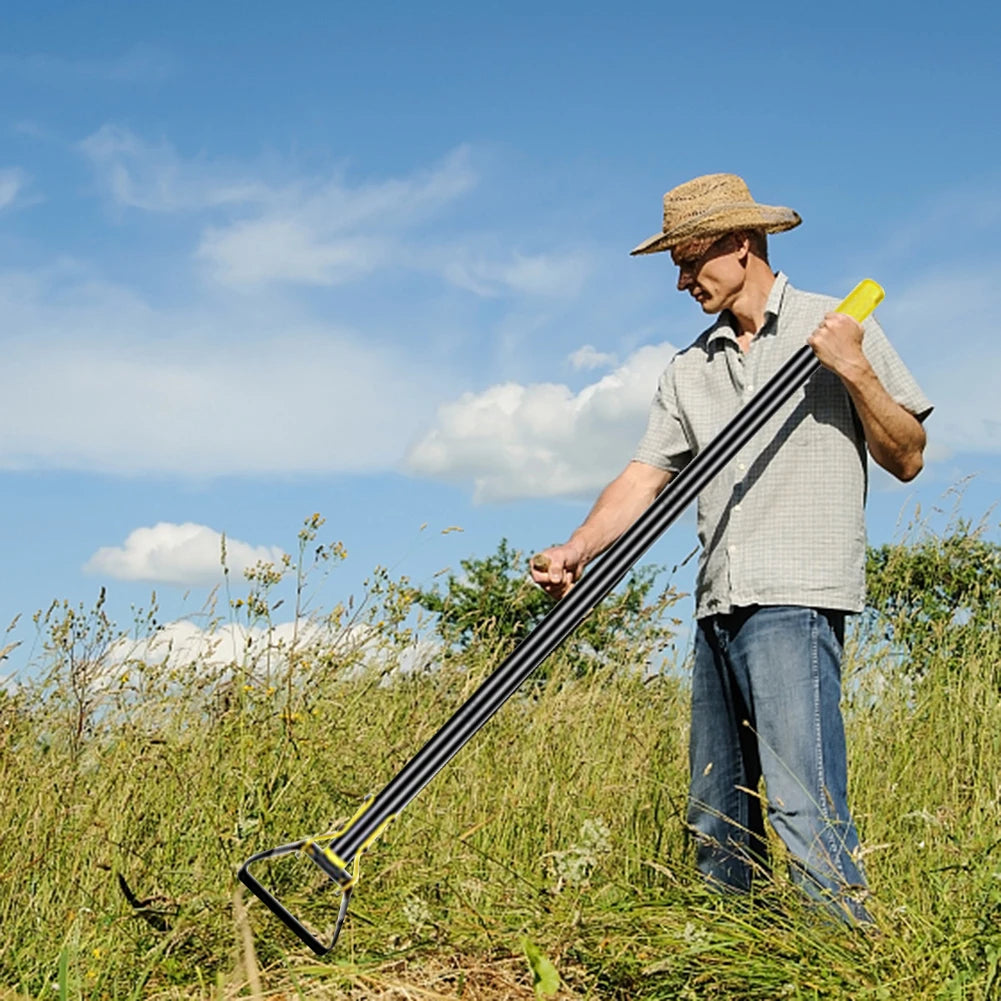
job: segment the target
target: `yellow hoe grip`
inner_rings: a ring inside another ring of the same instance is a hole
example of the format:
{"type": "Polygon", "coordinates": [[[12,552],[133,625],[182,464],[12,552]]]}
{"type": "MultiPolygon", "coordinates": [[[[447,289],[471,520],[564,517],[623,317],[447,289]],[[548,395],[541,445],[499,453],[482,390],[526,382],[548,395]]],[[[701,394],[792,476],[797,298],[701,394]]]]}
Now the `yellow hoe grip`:
{"type": "Polygon", "coordinates": [[[849,315],[860,324],[870,315],[883,299],[885,295],[883,288],[877,283],[870,279],[863,279],[835,309],[836,312],[849,315]]]}

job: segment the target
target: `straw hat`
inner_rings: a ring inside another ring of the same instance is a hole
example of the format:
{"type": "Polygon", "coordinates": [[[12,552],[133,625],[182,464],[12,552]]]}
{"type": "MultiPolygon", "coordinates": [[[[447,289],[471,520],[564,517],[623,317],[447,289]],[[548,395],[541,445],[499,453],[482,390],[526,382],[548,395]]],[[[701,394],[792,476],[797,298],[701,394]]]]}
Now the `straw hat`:
{"type": "Polygon", "coordinates": [[[761,229],[768,233],[786,231],[800,224],[801,218],[793,209],[760,204],[754,201],[744,180],[735,174],[719,173],[699,177],[676,187],[663,196],[663,231],[651,237],[629,252],[634,255],[665,251],[685,241],[706,236],[714,236],[741,229],[761,229]]]}

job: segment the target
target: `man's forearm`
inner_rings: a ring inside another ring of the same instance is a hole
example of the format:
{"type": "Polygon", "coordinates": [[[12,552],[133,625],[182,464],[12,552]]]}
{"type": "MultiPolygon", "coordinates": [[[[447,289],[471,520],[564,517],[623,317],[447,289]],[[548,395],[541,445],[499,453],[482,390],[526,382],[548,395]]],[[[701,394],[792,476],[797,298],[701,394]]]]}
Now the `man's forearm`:
{"type": "Polygon", "coordinates": [[[866,364],[841,375],[861,420],[868,449],[878,464],[902,481],[912,480],[922,469],[926,434],[918,419],[890,397],[872,367],[866,364]]]}
{"type": "Polygon", "coordinates": [[[630,463],[626,470],[603,490],[584,522],[573,533],[567,543],[579,549],[586,564],[602,553],[624,533],[648,507],[671,478],[671,474],[637,463],[630,463]]]}
{"type": "Polygon", "coordinates": [[[863,328],[852,317],[834,312],[828,314],[807,340],[823,365],[838,375],[850,395],[863,426],[867,447],[877,463],[902,481],[912,480],[922,469],[926,435],[919,421],[889,395],[863,351],[863,328]]]}

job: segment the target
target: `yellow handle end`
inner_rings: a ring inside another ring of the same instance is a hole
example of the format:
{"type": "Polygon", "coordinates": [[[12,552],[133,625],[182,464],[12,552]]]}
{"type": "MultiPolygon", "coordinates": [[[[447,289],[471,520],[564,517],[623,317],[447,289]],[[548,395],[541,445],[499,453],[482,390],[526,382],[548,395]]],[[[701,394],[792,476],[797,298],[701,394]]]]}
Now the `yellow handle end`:
{"type": "Polygon", "coordinates": [[[885,295],[883,288],[877,283],[870,279],[863,279],[836,308],[836,312],[847,314],[861,324],[870,315],[883,299],[885,295]]]}

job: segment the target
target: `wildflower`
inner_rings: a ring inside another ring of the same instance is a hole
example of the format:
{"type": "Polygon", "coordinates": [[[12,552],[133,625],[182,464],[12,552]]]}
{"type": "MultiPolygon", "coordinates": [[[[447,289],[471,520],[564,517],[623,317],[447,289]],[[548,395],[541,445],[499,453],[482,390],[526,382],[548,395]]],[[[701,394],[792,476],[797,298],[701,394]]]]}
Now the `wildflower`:
{"type": "Polygon", "coordinates": [[[418,930],[431,922],[431,913],[428,904],[422,899],[416,895],[411,895],[403,903],[403,913],[407,922],[413,929],[418,930]]]}

